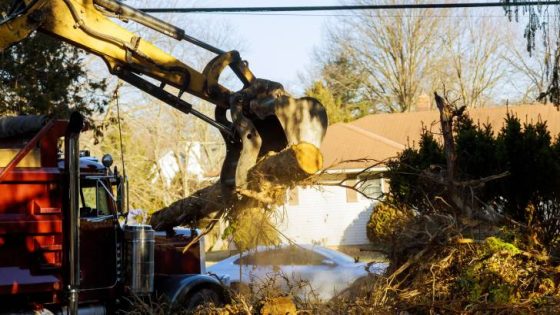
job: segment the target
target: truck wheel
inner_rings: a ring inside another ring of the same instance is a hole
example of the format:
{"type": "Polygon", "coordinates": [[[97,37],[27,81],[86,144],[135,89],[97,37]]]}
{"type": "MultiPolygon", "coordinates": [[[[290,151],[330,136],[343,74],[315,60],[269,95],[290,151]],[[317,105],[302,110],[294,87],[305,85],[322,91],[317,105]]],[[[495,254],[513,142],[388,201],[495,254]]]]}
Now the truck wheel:
{"type": "Polygon", "coordinates": [[[183,301],[183,305],[187,311],[192,311],[196,309],[200,305],[211,303],[216,306],[220,306],[223,302],[219,294],[214,290],[205,288],[197,291],[190,295],[183,301]]]}

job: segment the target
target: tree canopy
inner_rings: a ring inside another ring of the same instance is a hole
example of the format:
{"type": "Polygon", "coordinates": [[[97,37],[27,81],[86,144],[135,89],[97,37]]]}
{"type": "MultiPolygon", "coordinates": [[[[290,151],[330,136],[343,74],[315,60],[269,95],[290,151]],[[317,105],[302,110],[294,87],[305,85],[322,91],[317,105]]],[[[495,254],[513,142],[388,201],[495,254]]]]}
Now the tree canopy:
{"type": "Polygon", "coordinates": [[[108,101],[108,97],[104,93],[107,86],[105,80],[96,80],[91,78],[86,71],[78,49],[65,44],[41,34],[36,34],[24,42],[12,47],[0,55],[0,89],[1,93],[0,102],[0,114],[45,114],[57,117],[66,117],[69,110],[77,110],[86,116],[90,116],[94,113],[102,112],[108,101]]]}
{"type": "MultiPolygon", "coordinates": [[[[88,118],[95,113],[102,113],[110,98],[106,94],[107,83],[105,79],[95,79],[88,73],[79,49],[66,44],[56,39],[40,33],[34,33],[30,37],[6,50],[0,54],[0,115],[46,114],[55,117],[67,117],[69,110],[78,110],[88,118]]],[[[0,4],[0,14],[6,12],[8,3],[0,4]]]]}

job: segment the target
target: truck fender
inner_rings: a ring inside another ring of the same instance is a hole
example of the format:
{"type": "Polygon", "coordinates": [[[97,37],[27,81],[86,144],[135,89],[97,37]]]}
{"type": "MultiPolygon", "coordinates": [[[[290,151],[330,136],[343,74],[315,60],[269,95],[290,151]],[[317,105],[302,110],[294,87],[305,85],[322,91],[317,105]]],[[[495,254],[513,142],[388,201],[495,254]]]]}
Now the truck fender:
{"type": "Polygon", "coordinates": [[[172,306],[179,301],[182,297],[192,294],[199,290],[206,289],[210,289],[216,291],[225,303],[227,299],[227,291],[222,283],[214,277],[204,274],[193,274],[191,275],[159,275],[154,277],[154,287],[156,294],[165,295],[168,299],[172,306]]]}

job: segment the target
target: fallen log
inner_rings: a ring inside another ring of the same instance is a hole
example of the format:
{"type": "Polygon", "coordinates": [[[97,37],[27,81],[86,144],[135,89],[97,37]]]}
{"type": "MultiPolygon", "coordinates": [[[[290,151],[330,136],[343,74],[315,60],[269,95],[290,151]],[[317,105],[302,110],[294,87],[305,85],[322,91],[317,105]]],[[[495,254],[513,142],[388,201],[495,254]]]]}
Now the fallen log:
{"type": "Polygon", "coordinates": [[[281,206],[285,201],[286,189],[309,177],[319,171],[322,167],[323,160],[319,149],[314,145],[307,143],[300,143],[291,146],[278,153],[270,153],[259,160],[249,171],[247,177],[247,188],[238,190],[233,198],[224,198],[220,183],[216,183],[200,190],[188,197],[177,201],[166,207],[159,210],[152,215],[150,223],[156,230],[169,230],[176,226],[185,225],[196,227],[202,219],[210,217],[215,213],[224,212],[235,215],[235,213],[247,208],[264,207],[272,204],[281,206]]]}

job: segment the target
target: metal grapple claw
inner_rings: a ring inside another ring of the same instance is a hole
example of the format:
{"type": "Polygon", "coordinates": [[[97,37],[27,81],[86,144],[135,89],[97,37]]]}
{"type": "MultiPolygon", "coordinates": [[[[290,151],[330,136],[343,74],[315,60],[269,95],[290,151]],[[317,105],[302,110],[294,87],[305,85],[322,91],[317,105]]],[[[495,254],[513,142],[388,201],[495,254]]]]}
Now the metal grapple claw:
{"type": "Polygon", "coordinates": [[[226,121],[235,131],[235,139],[225,136],[227,151],[221,174],[221,184],[226,195],[230,195],[237,188],[246,188],[248,170],[257,163],[258,158],[272,151],[278,152],[291,145],[303,142],[307,142],[319,147],[326,132],[328,121],[325,109],[315,98],[306,97],[297,99],[288,95],[281,84],[263,79],[256,79],[247,87],[231,96],[229,101],[232,122],[228,122],[224,113],[216,114],[216,118],[220,123],[226,121]]]}

